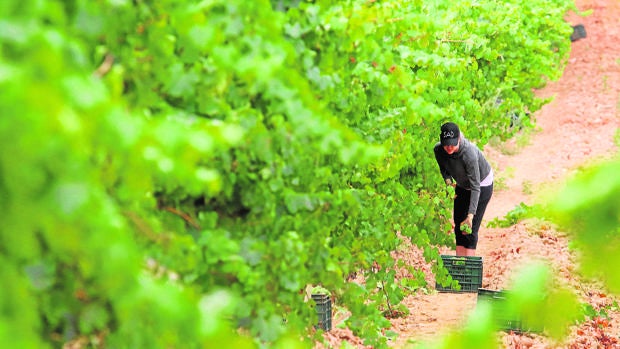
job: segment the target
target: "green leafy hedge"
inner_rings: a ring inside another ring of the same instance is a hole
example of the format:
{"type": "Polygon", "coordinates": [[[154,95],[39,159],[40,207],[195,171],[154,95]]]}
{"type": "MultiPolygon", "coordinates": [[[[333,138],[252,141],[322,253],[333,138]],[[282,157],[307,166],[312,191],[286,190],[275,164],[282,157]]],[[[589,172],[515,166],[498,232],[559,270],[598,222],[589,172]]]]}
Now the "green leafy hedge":
{"type": "MultiPolygon", "coordinates": [[[[380,330],[390,324],[383,316],[385,293],[375,292],[376,281],[382,282],[392,305],[404,298],[404,289],[395,284],[391,252],[399,246],[398,231],[424,249],[429,262],[438,257],[436,246],[453,242],[444,232],[450,208],[431,152],[441,121],[455,120],[469,137],[483,146],[490,137],[510,138],[510,113],[536,112],[544,103],[532,91],[560,75],[569,49],[570,26],[561,19],[572,3],[565,1],[541,0],[498,4],[492,1],[225,1],[7,1],[0,4],[0,113],[0,221],[0,271],[4,286],[0,293],[0,343],[23,347],[55,347],[70,341],[85,341],[95,346],[162,347],[204,347],[222,340],[247,342],[228,329],[242,327],[253,339],[272,345],[288,343],[287,334],[308,332],[315,316],[300,291],[308,284],[325,286],[353,313],[346,324],[373,346],[387,343],[380,330]],[[369,269],[375,262],[381,268],[365,286],[346,282],[349,273],[369,269]]],[[[410,283],[423,288],[423,276],[410,283]]]]}

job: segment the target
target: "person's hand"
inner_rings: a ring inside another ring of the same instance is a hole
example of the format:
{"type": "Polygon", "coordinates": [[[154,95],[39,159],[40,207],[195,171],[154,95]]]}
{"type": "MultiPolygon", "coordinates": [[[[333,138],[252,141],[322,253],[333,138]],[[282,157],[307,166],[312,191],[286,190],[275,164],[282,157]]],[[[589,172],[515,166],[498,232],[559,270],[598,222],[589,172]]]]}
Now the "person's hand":
{"type": "Polygon", "coordinates": [[[473,214],[469,213],[466,218],[466,219],[461,222],[460,227],[463,235],[464,234],[471,234],[472,232],[473,218],[473,214]]]}
{"type": "Polygon", "coordinates": [[[445,180],[446,185],[452,186],[453,188],[456,187],[456,183],[453,182],[452,179],[448,178],[446,179],[445,180]]]}

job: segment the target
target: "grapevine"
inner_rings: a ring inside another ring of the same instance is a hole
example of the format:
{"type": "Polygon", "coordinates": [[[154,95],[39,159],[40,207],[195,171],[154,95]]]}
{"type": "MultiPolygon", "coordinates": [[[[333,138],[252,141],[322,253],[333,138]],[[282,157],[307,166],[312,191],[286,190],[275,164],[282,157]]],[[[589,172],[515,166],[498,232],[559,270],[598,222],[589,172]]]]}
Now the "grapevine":
{"type": "Polygon", "coordinates": [[[308,336],[314,316],[301,291],[308,285],[321,285],[352,313],[346,325],[376,348],[388,343],[380,330],[390,325],[379,309],[387,301],[394,308],[405,295],[393,276],[396,263],[391,256],[403,237],[424,248],[429,262],[439,257],[438,246],[449,244],[451,238],[440,232],[448,206],[431,153],[439,123],[449,119],[459,123],[470,138],[483,145],[492,137],[508,138],[517,131],[510,127],[509,112],[536,112],[547,100],[538,99],[532,91],[560,75],[569,49],[570,26],[561,20],[571,3],[555,0],[494,2],[346,1],[133,1],[60,1],[10,0],[0,5],[3,33],[0,37],[0,112],[0,209],[0,256],[3,287],[0,302],[0,345],[24,348],[58,347],[76,341],[98,347],[216,347],[226,340],[240,347],[284,343],[308,336]],[[375,262],[380,268],[367,284],[347,283],[347,274],[369,270],[375,262]],[[372,281],[380,281],[385,293],[377,292],[372,281]]]}

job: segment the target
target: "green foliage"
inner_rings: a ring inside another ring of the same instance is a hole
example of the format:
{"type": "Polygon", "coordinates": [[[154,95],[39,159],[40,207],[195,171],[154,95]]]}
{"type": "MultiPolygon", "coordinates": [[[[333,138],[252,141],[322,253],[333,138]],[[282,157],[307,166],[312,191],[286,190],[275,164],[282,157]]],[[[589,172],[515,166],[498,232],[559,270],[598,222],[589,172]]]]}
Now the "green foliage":
{"type": "Polygon", "coordinates": [[[575,294],[552,277],[548,267],[543,262],[527,264],[519,270],[511,286],[511,291],[507,299],[508,306],[507,313],[516,314],[523,323],[523,327],[546,332],[552,339],[560,340],[568,334],[568,327],[574,323],[580,314],[579,304],[575,294]]]}
{"type": "Polygon", "coordinates": [[[580,266],[586,275],[601,278],[614,293],[620,292],[620,277],[615,273],[620,263],[617,256],[620,249],[620,212],[618,208],[620,201],[620,183],[617,174],[620,169],[620,162],[617,158],[610,162],[592,166],[582,171],[573,178],[566,187],[561,190],[547,214],[551,218],[569,233],[574,246],[580,251],[581,261],[580,266]]]}
{"type": "Polygon", "coordinates": [[[437,245],[453,243],[443,230],[450,205],[431,153],[439,123],[448,119],[458,122],[469,137],[483,146],[491,136],[511,137],[508,112],[537,110],[547,101],[537,99],[532,90],[560,76],[569,48],[570,26],[562,20],[569,3],[549,0],[497,4],[491,1],[473,2],[263,1],[62,1],[8,0],[0,4],[0,113],[0,221],[0,274],[5,286],[0,292],[0,343],[24,348],[57,347],[74,340],[86,339],[92,345],[143,347],[208,347],[231,341],[237,347],[260,344],[285,347],[312,327],[312,309],[299,292],[306,284],[321,284],[353,313],[346,323],[370,345],[381,347],[387,343],[381,329],[390,326],[382,313],[386,304],[397,307],[407,287],[421,285],[420,280],[396,284],[391,254],[401,241],[397,231],[424,249],[428,261],[438,259],[437,245]],[[363,285],[346,283],[345,276],[376,264],[380,269],[363,285]],[[246,329],[254,344],[230,329],[239,327],[246,329]]]}
{"type": "Polygon", "coordinates": [[[490,221],[487,225],[489,227],[501,227],[503,228],[512,226],[516,224],[522,220],[533,216],[540,208],[536,206],[531,206],[522,202],[510,211],[502,218],[497,217],[490,221]]]}
{"type": "Polygon", "coordinates": [[[581,305],[583,313],[584,318],[593,319],[599,318],[610,319],[609,311],[618,311],[620,308],[617,301],[613,301],[613,303],[606,305],[600,306],[596,308],[592,304],[585,303],[581,305]]]}

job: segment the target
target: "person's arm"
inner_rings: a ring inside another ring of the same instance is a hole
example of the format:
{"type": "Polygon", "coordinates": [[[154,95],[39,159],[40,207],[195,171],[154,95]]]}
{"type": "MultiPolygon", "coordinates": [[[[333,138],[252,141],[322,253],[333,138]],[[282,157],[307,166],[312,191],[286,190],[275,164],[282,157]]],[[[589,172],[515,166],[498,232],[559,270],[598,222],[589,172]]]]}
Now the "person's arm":
{"type": "Polygon", "coordinates": [[[471,151],[468,151],[463,158],[466,172],[470,186],[471,194],[470,198],[470,202],[468,210],[468,219],[471,214],[471,219],[476,213],[479,199],[480,195],[480,173],[477,154],[473,148],[471,151]]]}
{"type": "Polygon", "coordinates": [[[440,143],[437,143],[434,148],[434,152],[436,161],[438,165],[442,177],[447,185],[451,185],[454,186],[455,184],[448,170],[445,166],[445,159],[442,158],[444,157],[442,153],[443,152],[444,152],[442,148],[440,143]]]}

